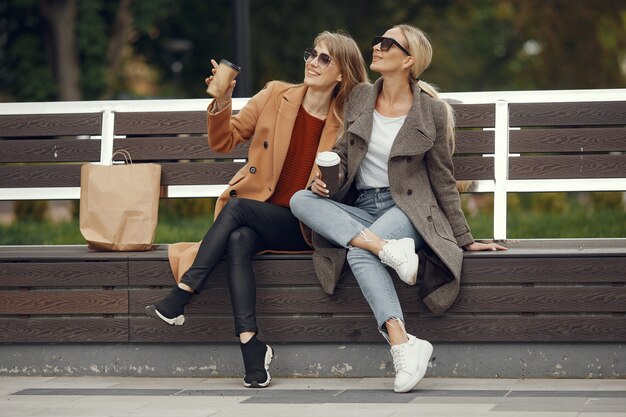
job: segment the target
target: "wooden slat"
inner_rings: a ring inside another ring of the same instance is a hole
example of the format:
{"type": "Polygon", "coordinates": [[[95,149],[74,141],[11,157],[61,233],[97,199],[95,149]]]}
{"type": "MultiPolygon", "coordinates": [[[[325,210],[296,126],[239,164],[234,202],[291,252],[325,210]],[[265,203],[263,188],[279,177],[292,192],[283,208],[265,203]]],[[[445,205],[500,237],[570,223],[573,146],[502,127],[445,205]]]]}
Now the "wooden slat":
{"type": "MultiPolygon", "coordinates": [[[[560,287],[492,287],[488,288],[462,287],[459,296],[447,313],[586,313],[626,313],[626,287],[598,287],[582,288],[560,287]]],[[[359,288],[339,288],[332,296],[325,294],[321,288],[257,288],[257,314],[341,314],[354,313],[369,314],[371,310],[359,288]]],[[[231,304],[228,288],[214,288],[195,297],[185,308],[185,314],[230,314],[231,304]]],[[[169,290],[130,290],[130,314],[142,314],[146,305],[153,304],[167,295],[169,290]]],[[[410,313],[429,313],[427,309],[419,299],[416,287],[407,287],[397,290],[405,314],[410,313]]]]}
{"type": "Polygon", "coordinates": [[[454,177],[458,180],[486,180],[494,178],[494,159],[489,157],[453,157],[454,171],[454,177]]]}
{"type": "MultiPolygon", "coordinates": [[[[543,256],[533,257],[527,253],[526,257],[500,256],[476,256],[472,253],[465,253],[462,275],[462,284],[523,284],[527,283],[548,284],[587,283],[626,283],[626,257],[598,257],[576,256],[553,258],[543,256]]],[[[268,255],[263,255],[253,262],[257,285],[268,285],[314,286],[319,285],[313,269],[312,259],[263,259],[268,255]]],[[[130,286],[172,286],[174,282],[168,261],[135,261],[129,263],[130,286]]],[[[226,262],[221,262],[208,280],[206,288],[226,288],[226,262]]],[[[358,285],[353,276],[341,277],[339,287],[353,287],[358,285]]],[[[513,254],[520,250],[512,248],[508,251],[513,254]]]]}
{"type": "Polygon", "coordinates": [[[494,153],[495,145],[495,135],[494,131],[472,130],[459,130],[456,132],[455,145],[455,155],[473,153],[494,153]]]}
{"type": "Polygon", "coordinates": [[[0,153],[0,162],[88,162],[100,160],[100,149],[101,141],[94,139],[83,140],[71,139],[20,140],[16,139],[0,141],[0,148],[3,150],[0,153]]]}
{"type": "Polygon", "coordinates": [[[575,102],[553,103],[511,103],[509,106],[509,123],[511,127],[532,126],[566,126],[603,125],[626,125],[626,101],[615,101],[613,102],[575,102]]]}
{"type": "MultiPolygon", "coordinates": [[[[131,155],[134,161],[176,160],[213,159],[234,159],[247,158],[248,150],[248,143],[243,144],[232,151],[228,153],[220,153],[215,151],[210,148],[206,137],[173,137],[159,138],[154,137],[152,138],[136,138],[116,139],[114,142],[114,150],[123,149],[128,151],[131,155]]],[[[123,159],[116,156],[116,159],[123,159]]]]}
{"type": "MultiPolygon", "coordinates": [[[[313,267],[311,259],[301,260],[254,260],[252,264],[255,274],[257,285],[285,285],[298,286],[305,285],[312,286],[319,285],[313,267]]],[[[170,287],[175,283],[168,261],[141,261],[129,263],[130,286],[161,286],[170,287]]],[[[212,273],[204,288],[227,288],[226,267],[226,262],[221,262],[212,273]]]]}
{"type": "Polygon", "coordinates": [[[128,290],[105,290],[95,291],[91,290],[71,291],[53,291],[40,290],[36,291],[0,291],[0,314],[9,314],[13,315],[26,314],[128,314],[128,290]]]}
{"type": "MultiPolygon", "coordinates": [[[[572,315],[557,317],[500,317],[496,316],[474,317],[444,317],[440,318],[411,316],[405,317],[408,331],[432,342],[626,342],[626,320],[622,317],[610,317],[606,316],[590,317],[572,315]]],[[[378,330],[374,316],[364,316],[323,317],[258,317],[260,336],[265,342],[280,343],[314,342],[318,343],[384,342],[378,330]]],[[[220,317],[190,317],[183,326],[170,326],[150,318],[130,316],[130,341],[134,343],[160,343],[185,342],[202,343],[235,341],[232,318],[220,317]]]]}
{"type": "Polygon", "coordinates": [[[577,257],[582,258],[611,257],[626,258],[626,239],[594,239],[576,238],[560,239],[557,238],[553,239],[515,239],[509,240],[505,243],[510,250],[504,251],[494,251],[464,252],[464,258],[470,259],[489,258],[548,258],[553,259],[558,262],[562,258],[568,258],[577,257]]]}
{"type": "Polygon", "coordinates": [[[603,313],[626,313],[626,287],[533,287],[514,288],[501,286],[488,288],[462,287],[459,296],[447,313],[603,313]]]}
{"type": "MultiPolygon", "coordinates": [[[[59,164],[54,165],[6,166],[0,166],[0,188],[39,187],[80,187],[80,164],[59,164]]],[[[161,185],[213,185],[226,184],[244,164],[231,162],[197,162],[193,163],[161,163],[162,169],[161,185]]]]}
{"type": "Polygon", "coordinates": [[[495,104],[451,104],[455,112],[456,127],[495,127],[495,104]]]}
{"type": "MultiPolygon", "coordinates": [[[[137,261],[129,262],[129,286],[166,286],[164,287],[174,286],[175,282],[169,263],[166,259],[161,261],[137,261]]],[[[216,281],[225,283],[225,265],[223,262],[218,265],[208,281],[212,283],[216,281]]]]}
{"type": "Polygon", "coordinates": [[[0,137],[40,137],[45,136],[50,137],[55,136],[100,135],[102,130],[101,125],[101,113],[85,113],[83,114],[43,114],[21,115],[0,115],[0,137]]]}
{"type": "Polygon", "coordinates": [[[61,262],[57,263],[25,262],[15,263],[5,262],[0,264],[0,287],[66,287],[121,286],[128,285],[128,264],[124,262],[61,262]]]}
{"type": "Polygon", "coordinates": [[[595,317],[570,315],[571,316],[539,317],[512,317],[502,316],[468,317],[459,318],[453,317],[426,319],[417,318],[413,320],[407,318],[407,329],[417,335],[423,335],[427,340],[438,341],[463,342],[618,342],[626,341],[626,320],[622,317],[599,316],[595,317]]]}
{"type": "Polygon", "coordinates": [[[597,283],[626,283],[626,257],[604,257],[590,258],[586,257],[556,258],[530,258],[484,258],[464,259],[461,280],[462,284],[518,284],[522,283],[555,284],[582,283],[586,284],[597,283]]]}
{"type": "Polygon", "coordinates": [[[162,168],[161,185],[212,185],[227,184],[230,179],[235,175],[235,173],[245,165],[244,163],[224,162],[205,163],[197,162],[192,163],[161,163],[162,168]]]}
{"type": "Polygon", "coordinates": [[[134,258],[138,256],[153,256],[159,259],[167,259],[167,247],[159,246],[152,251],[143,253],[141,252],[105,252],[88,250],[87,245],[30,245],[26,246],[18,245],[0,247],[0,260],[4,262],[33,262],[37,261],[46,262],[57,262],[61,263],[66,262],[80,261],[103,262],[108,261],[125,262],[130,258],[134,258]]]}
{"type": "Polygon", "coordinates": [[[0,343],[123,343],[129,341],[128,318],[31,318],[29,319],[0,319],[0,343]]]}
{"type": "Polygon", "coordinates": [[[175,112],[119,112],[115,113],[115,120],[114,133],[117,135],[131,135],[152,134],[156,135],[173,134],[183,134],[206,133],[207,129],[206,111],[177,111],[175,112]]]}
{"type": "MultiPolygon", "coordinates": [[[[463,283],[565,283],[576,282],[621,283],[626,277],[622,272],[626,269],[626,243],[620,240],[587,240],[583,239],[549,240],[527,240],[507,242],[509,250],[504,252],[464,252],[463,283]]],[[[17,262],[16,267],[34,262],[44,262],[52,264],[70,262],[93,262],[97,265],[107,266],[107,261],[129,263],[130,286],[153,285],[170,286],[173,281],[167,260],[167,245],[160,245],[150,252],[99,252],[87,250],[86,245],[54,246],[37,245],[33,246],[6,246],[0,248],[0,257],[5,263],[0,266],[17,262]]],[[[255,257],[253,263],[260,285],[313,285],[317,283],[313,269],[311,255],[279,255],[266,254],[255,257]]],[[[225,283],[225,264],[221,263],[214,273],[225,283]]]]}
{"type": "MultiPolygon", "coordinates": [[[[370,313],[371,311],[359,288],[339,289],[331,296],[326,294],[320,287],[315,288],[257,288],[256,295],[256,309],[258,314],[297,314],[308,313],[312,314],[345,313],[370,313]]],[[[230,315],[232,311],[229,290],[225,288],[215,288],[204,291],[185,306],[185,315],[202,314],[223,314],[230,315]]],[[[152,304],[167,295],[168,290],[130,290],[130,314],[142,314],[146,305],[152,304]]],[[[417,289],[415,289],[415,298],[417,298],[417,289]]]]}
{"type": "Polygon", "coordinates": [[[80,164],[57,164],[55,165],[35,165],[13,166],[0,166],[0,188],[42,187],[80,187],[80,164]]]}
{"type": "Polygon", "coordinates": [[[622,178],[626,177],[626,154],[624,155],[596,155],[576,156],[572,155],[550,156],[526,156],[509,158],[509,179],[565,179],[588,178],[622,178]]]}
{"type": "Polygon", "coordinates": [[[622,151],[626,150],[626,128],[570,128],[568,129],[532,129],[510,130],[509,135],[510,140],[509,149],[513,153],[536,152],[599,152],[622,151]]]}

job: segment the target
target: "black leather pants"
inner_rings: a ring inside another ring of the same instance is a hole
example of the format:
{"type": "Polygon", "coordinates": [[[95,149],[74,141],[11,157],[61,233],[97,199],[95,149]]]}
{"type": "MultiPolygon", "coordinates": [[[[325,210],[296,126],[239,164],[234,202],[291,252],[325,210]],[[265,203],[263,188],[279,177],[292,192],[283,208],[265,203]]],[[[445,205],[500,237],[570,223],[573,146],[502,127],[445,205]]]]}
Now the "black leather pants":
{"type": "Polygon", "coordinates": [[[183,275],[181,282],[189,286],[199,293],[212,272],[225,254],[227,255],[228,279],[235,323],[236,336],[245,331],[257,332],[255,305],[256,301],[256,282],[251,260],[255,253],[268,249],[294,251],[311,250],[302,237],[299,222],[287,208],[265,202],[241,198],[232,198],[228,202],[202,240],[198,253],[191,268],[183,275]]]}

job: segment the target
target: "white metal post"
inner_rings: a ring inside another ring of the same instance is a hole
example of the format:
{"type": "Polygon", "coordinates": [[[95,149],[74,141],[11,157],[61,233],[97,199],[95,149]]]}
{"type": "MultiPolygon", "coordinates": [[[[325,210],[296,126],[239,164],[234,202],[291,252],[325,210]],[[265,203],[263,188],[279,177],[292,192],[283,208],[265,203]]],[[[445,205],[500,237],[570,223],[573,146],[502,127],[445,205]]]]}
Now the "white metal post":
{"type": "Polygon", "coordinates": [[[107,109],[102,111],[102,127],[101,146],[100,163],[103,165],[112,165],[112,159],[114,136],[114,128],[115,114],[111,109],[107,109]]]}
{"type": "Polygon", "coordinates": [[[497,100],[495,106],[495,129],[494,174],[495,181],[494,194],[494,215],[493,234],[495,240],[506,240],[507,220],[507,191],[509,147],[509,125],[508,102],[504,100],[497,100]]]}

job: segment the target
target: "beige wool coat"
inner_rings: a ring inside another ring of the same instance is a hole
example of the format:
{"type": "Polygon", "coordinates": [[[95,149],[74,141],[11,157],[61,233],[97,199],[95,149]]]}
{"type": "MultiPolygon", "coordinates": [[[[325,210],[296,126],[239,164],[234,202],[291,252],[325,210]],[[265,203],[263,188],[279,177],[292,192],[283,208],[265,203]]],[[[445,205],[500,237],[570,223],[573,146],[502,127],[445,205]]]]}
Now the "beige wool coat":
{"type": "MultiPolygon", "coordinates": [[[[228,187],[217,200],[215,210],[215,218],[229,199],[235,196],[263,201],[268,200],[273,193],[283,167],[289,147],[296,118],[308,87],[303,84],[295,85],[277,81],[273,81],[249,100],[247,104],[234,116],[230,105],[216,112],[212,101],[207,110],[208,143],[217,152],[230,152],[238,145],[246,141],[250,143],[247,163],[233,177],[229,182],[228,187]]],[[[183,242],[169,245],[168,256],[173,274],[177,282],[193,263],[199,247],[199,242],[183,242]]],[[[318,152],[331,149],[336,143],[340,123],[334,114],[334,102],[333,100],[318,146],[318,152]]],[[[308,183],[310,183],[318,169],[314,163],[308,183]]]]}
{"type": "MultiPolygon", "coordinates": [[[[422,300],[435,314],[445,311],[458,296],[463,256],[461,247],[474,241],[462,210],[460,198],[453,175],[452,144],[446,133],[447,113],[443,102],[426,94],[414,83],[413,88],[414,102],[393,144],[388,162],[388,171],[391,194],[395,203],[407,216],[428,245],[454,276],[452,282],[438,281],[440,277],[428,274],[424,276],[422,286],[428,289],[422,300]]],[[[349,195],[359,166],[367,152],[373,124],[373,113],[377,96],[382,86],[382,77],[373,84],[361,84],[353,89],[345,108],[345,133],[334,150],[341,155],[341,171],[345,182],[333,198],[349,203],[349,195]]],[[[346,257],[346,249],[335,247],[318,234],[313,234],[313,243],[315,248],[314,261],[316,272],[325,291],[332,293],[343,269],[346,257]]]]}

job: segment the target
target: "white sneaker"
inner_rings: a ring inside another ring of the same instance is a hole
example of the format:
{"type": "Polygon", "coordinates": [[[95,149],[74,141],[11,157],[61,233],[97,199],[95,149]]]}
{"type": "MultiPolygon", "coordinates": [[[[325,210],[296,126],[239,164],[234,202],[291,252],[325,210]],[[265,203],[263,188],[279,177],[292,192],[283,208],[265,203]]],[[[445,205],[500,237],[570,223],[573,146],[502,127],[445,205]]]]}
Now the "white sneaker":
{"type": "Polygon", "coordinates": [[[394,385],[394,391],[400,393],[408,392],[416,386],[423,378],[427,369],[427,366],[433,350],[432,346],[428,341],[419,339],[412,335],[407,334],[409,341],[403,344],[392,346],[391,349],[396,375],[394,385]]]}
{"type": "Polygon", "coordinates": [[[413,238],[405,238],[398,240],[389,240],[378,255],[383,264],[387,265],[394,269],[398,275],[400,279],[409,285],[413,285],[416,283],[419,260],[418,256],[415,252],[415,244],[413,238]]]}

